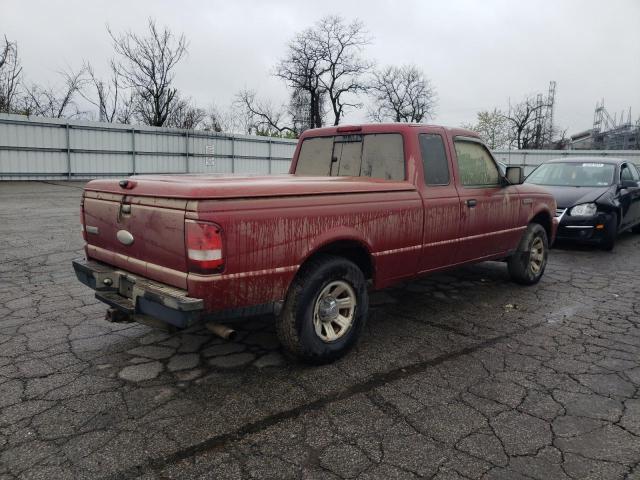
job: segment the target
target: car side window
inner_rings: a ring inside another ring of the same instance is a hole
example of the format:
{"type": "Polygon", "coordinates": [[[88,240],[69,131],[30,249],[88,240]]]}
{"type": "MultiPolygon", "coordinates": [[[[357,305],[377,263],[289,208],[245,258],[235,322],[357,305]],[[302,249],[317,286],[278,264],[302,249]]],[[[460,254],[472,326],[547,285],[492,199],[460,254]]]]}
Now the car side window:
{"type": "Polygon", "coordinates": [[[423,166],[425,184],[430,186],[449,185],[450,181],[449,163],[447,157],[443,140],[441,135],[437,134],[420,134],[419,137],[423,166]]]}
{"type": "Polygon", "coordinates": [[[631,164],[628,164],[630,170],[634,181],[639,181],[640,179],[640,175],[635,165],[630,163],[631,164]]]}
{"type": "Polygon", "coordinates": [[[470,187],[490,187],[500,185],[500,177],[498,169],[493,159],[487,150],[482,144],[472,141],[460,139],[454,139],[458,168],[462,185],[470,187]]]}
{"type": "Polygon", "coordinates": [[[628,165],[624,164],[626,165],[622,165],[620,177],[622,181],[629,180],[627,181],[632,181],[634,180],[632,172],[628,165]]]}

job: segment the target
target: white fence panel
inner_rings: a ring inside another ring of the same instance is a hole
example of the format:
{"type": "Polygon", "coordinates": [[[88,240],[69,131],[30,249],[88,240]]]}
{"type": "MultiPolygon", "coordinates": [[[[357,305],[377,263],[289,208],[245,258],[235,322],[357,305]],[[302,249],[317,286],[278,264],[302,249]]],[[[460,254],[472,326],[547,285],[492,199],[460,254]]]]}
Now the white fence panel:
{"type": "MultiPolygon", "coordinates": [[[[23,179],[83,179],[104,176],[124,176],[133,174],[190,173],[287,174],[297,144],[295,140],[199,131],[41,118],[32,118],[16,115],[0,114],[0,180],[23,179]]],[[[524,166],[526,175],[544,161],[560,157],[601,155],[625,158],[640,165],[640,151],[615,151],[495,150],[496,159],[507,164],[524,166]]]]}
{"type": "Polygon", "coordinates": [[[27,117],[16,115],[0,114],[0,180],[61,179],[78,179],[151,173],[232,173],[265,174],[287,171],[298,141],[245,135],[232,135],[212,132],[53,119],[27,117]]]}

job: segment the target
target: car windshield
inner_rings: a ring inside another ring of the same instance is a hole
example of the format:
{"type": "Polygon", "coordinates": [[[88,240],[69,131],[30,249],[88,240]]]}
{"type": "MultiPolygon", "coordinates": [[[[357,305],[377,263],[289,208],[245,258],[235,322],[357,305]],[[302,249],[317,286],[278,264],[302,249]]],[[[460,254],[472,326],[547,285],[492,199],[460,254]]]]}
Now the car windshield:
{"type": "Polygon", "coordinates": [[[525,183],[549,186],[597,187],[600,186],[608,186],[613,182],[615,167],[613,164],[609,164],[596,162],[568,162],[564,163],[551,163],[543,164],[530,174],[525,183]]]}

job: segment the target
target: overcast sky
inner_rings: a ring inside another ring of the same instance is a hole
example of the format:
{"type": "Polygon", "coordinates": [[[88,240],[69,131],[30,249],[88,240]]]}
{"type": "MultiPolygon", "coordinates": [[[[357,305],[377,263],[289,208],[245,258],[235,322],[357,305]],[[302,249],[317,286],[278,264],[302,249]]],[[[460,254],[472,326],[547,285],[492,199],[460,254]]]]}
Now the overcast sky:
{"type": "MultiPolygon", "coordinates": [[[[640,0],[454,1],[328,0],[310,2],[285,0],[271,1],[173,1],[111,0],[107,1],[1,0],[0,32],[18,42],[26,78],[34,82],[56,84],[56,72],[67,66],[78,67],[87,59],[101,72],[114,52],[104,26],[108,23],[115,32],[130,29],[143,32],[148,15],[188,37],[189,53],[176,70],[176,84],[185,94],[204,106],[214,103],[225,109],[241,87],[255,88],[260,96],[285,102],[288,94],[282,82],[269,75],[292,35],[327,14],[338,14],[349,20],[357,18],[363,21],[374,40],[365,53],[379,65],[413,63],[422,68],[437,90],[439,99],[434,123],[454,126],[474,120],[476,111],[496,107],[507,109],[509,97],[513,103],[532,93],[547,91],[550,79],[557,82],[555,123],[573,133],[591,127],[595,102],[603,98],[610,113],[632,108],[632,117],[640,118],[640,0]]],[[[364,112],[349,113],[346,121],[364,121],[364,112]]]]}

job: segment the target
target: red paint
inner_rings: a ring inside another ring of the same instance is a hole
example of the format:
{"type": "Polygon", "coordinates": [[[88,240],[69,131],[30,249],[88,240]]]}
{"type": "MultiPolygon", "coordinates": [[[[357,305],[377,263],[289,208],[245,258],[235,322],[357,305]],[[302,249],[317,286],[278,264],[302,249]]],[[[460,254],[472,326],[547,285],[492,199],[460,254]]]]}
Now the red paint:
{"type": "MultiPolygon", "coordinates": [[[[476,189],[465,188],[460,185],[452,138],[457,135],[476,137],[474,133],[461,129],[401,124],[377,124],[352,127],[333,127],[306,131],[301,138],[329,135],[355,128],[361,133],[398,133],[403,134],[407,177],[405,181],[389,181],[360,177],[303,177],[294,175],[301,142],[296,150],[289,175],[273,176],[161,175],[136,177],[134,188],[123,191],[117,180],[96,180],[87,184],[86,191],[110,193],[107,199],[84,198],[84,214],[86,225],[99,227],[99,235],[88,235],[88,256],[164,283],[187,289],[190,296],[203,299],[207,310],[211,311],[262,304],[282,300],[299,267],[310,255],[332,244],[359,246],[369,256],[373,269],[373,287],[382,288],[399,280],[461,264],[503,257],[516,247],[525,227],[534,216],[542,214],[553,220],[556,207],[553,197],[542,188],[526,185],[476,189]],[[184,218],[213,223],[220,226],[224,242],[224,271],[218,274],[203,275],[189,270],[186,256],[184,218]],[[445,140],[452,178],[449,185],[436,187],[424,185],[418,133],[439,133],[445,140]],[[131,247],[120,244],[114,235],[121,229],[131,232],[136,239],[131,247]],[[118,215],[123,200],[131,204],[130,216],[118,215]],[[152,205],[157,198],[172,199],[168,209],[159,200],[156,207],[152,205]],[[467,208],[466,201],[472,198],[478,201],[474,209],[467,208]],[[145,205],[135,204],[143,198],[145,205]]],[[[555,237],[556,223],[552,221],[552,238],[555,237]]]]}

